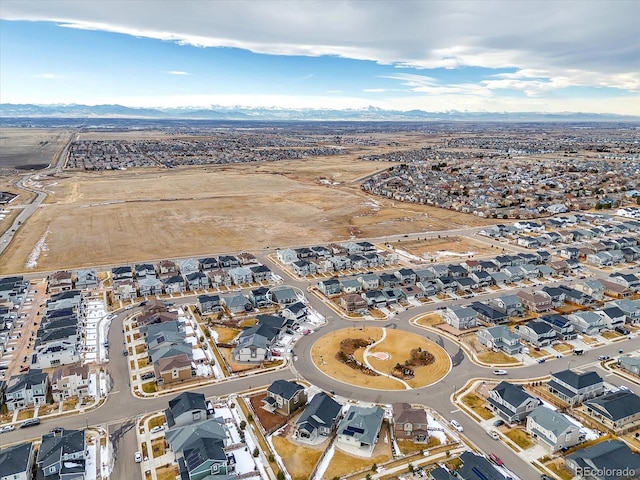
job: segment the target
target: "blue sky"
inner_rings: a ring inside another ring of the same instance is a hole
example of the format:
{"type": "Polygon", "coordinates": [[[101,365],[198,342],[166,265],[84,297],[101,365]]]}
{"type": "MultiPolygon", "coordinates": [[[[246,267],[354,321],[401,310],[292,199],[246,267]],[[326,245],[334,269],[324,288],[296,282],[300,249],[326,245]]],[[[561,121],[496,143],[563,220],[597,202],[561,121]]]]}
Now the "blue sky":
{"type": "Polygon", "coordinates": [[[640,40],[635,19],[640,18],[640,1],[587,2],[349,1],[190,1],[176,2],[141,0],[135,2],[4,0],[0,3],[0,103],[77,103],[93,105],[111,103],[140,107],[243,106],[338,109],[375,107],[400,110],[541,111],[573,111],[640,115],[640,40]]]}

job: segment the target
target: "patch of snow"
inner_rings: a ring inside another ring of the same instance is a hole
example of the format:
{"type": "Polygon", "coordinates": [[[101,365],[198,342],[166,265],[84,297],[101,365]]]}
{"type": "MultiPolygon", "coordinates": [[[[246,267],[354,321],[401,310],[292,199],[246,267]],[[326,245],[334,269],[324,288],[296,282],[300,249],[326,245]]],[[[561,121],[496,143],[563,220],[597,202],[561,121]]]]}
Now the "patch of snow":
{"type": "Polygon", "coordinates": [[[318,466],[316,472],[316,478],[323,478],[326,471],[328,467],[335,452],[335,445],[332,443],[328,450],[323,457],[321,462],[318,466]]]}
{"type": "MultiPolygon", "coordinates": [[[[441,425],[443,424],[437,420],[427,411],[427,423],[430,427],[437,428],[441,428],[445,429],[445,426],[441,425]]],[[[445,431],[438,431],[433,430],[429,431],[430,435],[436,438],[444,445],[447,441],[446,435],[445,431]]]]}
{"type": "Polygon", "coordinates": [[[26,261],[25,267],[29,269],[35,268],[37,265],[37,261],[42,251],[47,251],[48,249],[46,245],[46,238],[51,231],[47,228],[47,229],[39,241],[37,242],[28,258],[27,263],[26,261]]]}
{"type": "Polygon", "coordinates": [[[96,463],[97,459],[96,452],[97,454],[96,443],[99,441],[98,438],[94,437],[95,441],[93,445],[86,445],[85,466],[85,480],[96,480],[98,476],[97,467],[96,463]]]}

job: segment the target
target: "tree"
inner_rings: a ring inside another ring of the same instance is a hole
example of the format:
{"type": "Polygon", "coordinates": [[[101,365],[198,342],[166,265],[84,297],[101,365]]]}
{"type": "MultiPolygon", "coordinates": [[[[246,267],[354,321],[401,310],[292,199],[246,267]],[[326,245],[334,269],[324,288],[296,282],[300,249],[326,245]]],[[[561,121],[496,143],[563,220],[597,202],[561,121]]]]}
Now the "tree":
{"type": "Polygon", "coordinates": [[[280,470],[279,472],[278,470],[277,477],[276,475],[277,480],[285,480],[286,477],[285,476],[284,472],[280,470]]]}
{"type": "Polygon", "coordinates": [[[245,430],[247,424],[246,421],[243,420],[241,421],[239,426],[240,430],[245,430]]]}
{"type": "Polygon", "coordinates": [[[260,453],[259,449],[257,448],[259,447],[255,447],[253,451],[253,457],[258,457],[260,453]]]}

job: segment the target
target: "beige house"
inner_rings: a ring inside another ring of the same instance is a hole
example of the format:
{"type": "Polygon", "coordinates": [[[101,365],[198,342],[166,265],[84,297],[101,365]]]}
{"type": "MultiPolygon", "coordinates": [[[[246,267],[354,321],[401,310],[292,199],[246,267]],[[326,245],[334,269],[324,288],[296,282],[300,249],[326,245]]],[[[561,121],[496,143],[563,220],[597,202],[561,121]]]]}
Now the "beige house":
{"type": "Polygon", "coordinates": [[[164,385],[169,385],[192,379],[191,359],[185,354],[180,354],[172,357],[162,358],[154,363],[154,370],[157,383],[164,385]]]}

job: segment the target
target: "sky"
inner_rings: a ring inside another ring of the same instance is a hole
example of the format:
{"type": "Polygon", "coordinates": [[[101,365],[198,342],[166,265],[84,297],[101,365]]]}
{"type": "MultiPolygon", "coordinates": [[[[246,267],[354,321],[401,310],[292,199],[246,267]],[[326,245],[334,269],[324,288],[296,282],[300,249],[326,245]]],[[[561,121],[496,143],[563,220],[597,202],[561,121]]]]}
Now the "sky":
{"type": "Polygon", "coordinates": [[[305,1],[241,0],[230,1],[108,0],[1,0],[0,5],[0,103],[73,104],[117,104],[134,107],[190,107],[229,106],[328,109],[362,109],[370,106],[390,110],[521,112],[583,112],[640,115],[640,0],[545,0],[478,1],[340,0],[305,1]]]}

